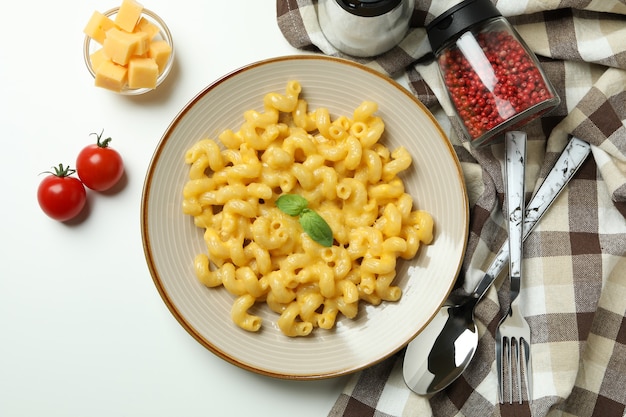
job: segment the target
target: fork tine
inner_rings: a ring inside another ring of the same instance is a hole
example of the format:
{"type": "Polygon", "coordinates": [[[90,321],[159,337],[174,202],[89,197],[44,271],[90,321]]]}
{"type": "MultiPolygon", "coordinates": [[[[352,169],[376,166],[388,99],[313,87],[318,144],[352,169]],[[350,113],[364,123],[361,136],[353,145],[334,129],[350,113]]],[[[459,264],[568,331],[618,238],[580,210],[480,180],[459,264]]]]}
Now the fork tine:
{"type": "Polygon", "coordinates": [[[496,358],[497,370],[499,392],[499,402],[502,403],[504,402],[503,397],[504,392],[503,387],[503,373],[502,346],[504,342],[502,337],[498,337],[496,345],[496,355],[495,353],[496,358]]]}
{"type": "Polygon", "coordinates": [[[529,403],[532,403],[532,391],[533,384],[532,371],[532,361],[530,353],[530,346],[529,342],[525,339],[520,339],[524,348],[524,380],[526,387],[526,391],[529,403]]]}
{"type": "Polygon", "coordinates": [[[507,349],[507,356],[508,378],[509,404],[512,404],[513,400],[513,368],[512,364],[513,354],[513,342],[511,338],[507,338],[508,340],[506,345],[507,349]]]}
{"type": "Polygon", "coordinates": [[[523,401],[522,392],[522,366],[521,343],[521,339],[515,337],[515,355],[516,371],[518,391],[518,399],[520,405],[523,401]]]}
{"type": "Polygon", "coordinates": [[[496,353],[496,357],[498,369],[499,399],[502,405],[505,401],[505,384],[507,388],[509,399],[509,403],[512,403],[513,399],[513,395],[512,358],[512,346],[511,339],[506,336],[499,337],[500,342],[497,347],[498,352],[496,353]],[[507,378],[508,385],[506,384],[504,378],[507,378]]]}

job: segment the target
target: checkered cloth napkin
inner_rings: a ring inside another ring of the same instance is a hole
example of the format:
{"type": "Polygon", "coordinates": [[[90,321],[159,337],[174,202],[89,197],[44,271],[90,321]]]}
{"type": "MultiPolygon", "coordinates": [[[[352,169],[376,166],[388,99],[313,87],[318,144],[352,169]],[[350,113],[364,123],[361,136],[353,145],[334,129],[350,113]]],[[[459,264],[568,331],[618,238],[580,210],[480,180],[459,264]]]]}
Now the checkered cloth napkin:
{"type": "MultiPolygon", "coordinates": [[[[466,372],[447,389],[428,398],[413,393],[405,386],[402,375],[403,350],[375,366],[352,375],[331,411],[329,416],[556,416],[605,417],[626,416],[626,2],[622,0],[500,0],[495,3],[537,55],[563,101],[555,111],[523,128],[528,133],[527,197],[532,195],[572,135],[592,144],[592,155],[526,241],[522,290],[523,305],[532,330],[534,401],[512,406],[497,404],[494,334],[508,298],[508,282],[505,271],[476,309],[480,341],[478,351],[466,372]]],[[[391,51],[369,60],[342,55],[326,40],[317,22],[317,0],[277,0],[277,24],[291,46],[306,51],[353,59],[398,79],[404,77],[414,94],[427,105],[447,133],[463,167],[471,208],[470,235],[461,275],[454,291],[471,291],[480,275],[467,272],[485,269],[507,236],[501,211],[503,199],[502,145],[493,145],[477,151],[459,134],[458,125],[440,83],[424,27],[458,0],[416,0],[410,31],[401,43],[391,51]]]]}

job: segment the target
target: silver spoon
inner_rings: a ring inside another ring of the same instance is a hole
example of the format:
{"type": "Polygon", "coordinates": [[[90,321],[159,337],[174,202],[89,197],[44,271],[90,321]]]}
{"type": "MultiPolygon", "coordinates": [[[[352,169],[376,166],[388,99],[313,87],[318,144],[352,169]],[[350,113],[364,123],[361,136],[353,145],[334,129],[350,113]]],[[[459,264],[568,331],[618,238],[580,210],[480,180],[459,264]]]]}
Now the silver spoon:
{"type": "MultiPolygon", "coordinates": [[[[507,263],[509,254],[508,241],[505,241],[493,261],[472,293],[453,301],[449,298],[428,325],[407,346],[403,367],[403,375],[408,388],[419,394],[428,394],[437,392],[448,386],[464,372],[474,355],[478,344],[478,333],[474,318],[474,309],[507,263]]],[[[523,234],[524,241],[536,224],[585,160],[590,152],[590,144],[574,137],[564,150],[554,166],[526,207],[523,234]]]]}

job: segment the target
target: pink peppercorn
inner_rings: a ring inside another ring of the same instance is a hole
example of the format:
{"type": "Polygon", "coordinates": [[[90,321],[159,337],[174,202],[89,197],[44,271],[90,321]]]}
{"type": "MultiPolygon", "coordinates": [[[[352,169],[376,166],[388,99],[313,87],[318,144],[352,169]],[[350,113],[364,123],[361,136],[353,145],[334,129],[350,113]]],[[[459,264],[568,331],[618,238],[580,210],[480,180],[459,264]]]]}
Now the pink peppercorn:
{"type": "Polygon", "coordinates": [[[495,142],[507,129],[518,128],[557,106],[560,101],[549,81],[544,74],[536,57],[527,47],[514,29],[489,0],[465,0],[435,19],[427,29],[445,87],[465,130],[473,145],[478,146],[495,142]]]}

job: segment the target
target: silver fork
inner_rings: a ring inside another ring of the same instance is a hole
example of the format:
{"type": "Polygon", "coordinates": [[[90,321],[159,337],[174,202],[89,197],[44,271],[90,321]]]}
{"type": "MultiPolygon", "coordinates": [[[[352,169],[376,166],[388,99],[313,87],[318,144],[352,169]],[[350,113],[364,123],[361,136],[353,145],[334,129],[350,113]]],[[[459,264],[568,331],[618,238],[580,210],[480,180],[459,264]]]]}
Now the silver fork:
{"type": "Polygon", "coordinates": [[[522,374],[528,401],[532,403],[532,368],[530,352],[530,328],[520,309],[519,296],[522,273],[522,267],[524,208],[524,180],[526,149],[526,135],[522,132],[508,132],[506,136],[505,146],[506,150],[506,199],[507,219],[509,235],[510,308],[498,325],[496,333],[496,357],[498,372],[499,395],[500,403],[504,403],[505,384],[508,390],[508,402],[512,405],[514,386],[513,374],[516,374],[517,397],[520,405],[523,401],[522,374]],[[504,380],[504,376],[508,376],[508,385],[504,380]]]}

